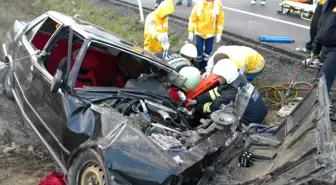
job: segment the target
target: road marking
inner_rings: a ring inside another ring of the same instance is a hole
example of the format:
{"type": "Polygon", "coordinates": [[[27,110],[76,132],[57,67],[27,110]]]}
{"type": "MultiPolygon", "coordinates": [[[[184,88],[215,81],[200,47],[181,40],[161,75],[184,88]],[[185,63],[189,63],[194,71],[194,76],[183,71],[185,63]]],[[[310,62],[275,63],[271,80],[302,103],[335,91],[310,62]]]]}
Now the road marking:
{"type": "Polygon", "coordinates": [[[307,29],[309,30],[310,28],[311,27],[299,24],[294,23],[287,21],[282,20],[270,17],[257,14],[241,10],[233,8],[223,6],[224,9],[233,11],[245,14],[250,15],[257,17],[259,17],[265,19],[271,20],[277,22],[278,22],[290,25],[302,28],[307,29]]]}

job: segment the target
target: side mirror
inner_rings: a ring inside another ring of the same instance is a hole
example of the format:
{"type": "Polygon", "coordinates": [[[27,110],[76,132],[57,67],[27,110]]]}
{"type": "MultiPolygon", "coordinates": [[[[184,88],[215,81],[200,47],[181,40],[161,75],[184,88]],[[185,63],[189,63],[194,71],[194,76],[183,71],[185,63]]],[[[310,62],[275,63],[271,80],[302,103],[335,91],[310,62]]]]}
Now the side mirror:
{"type": "Polygon", "coordinates": [[[57,92],[61,86],[63,78],[64,78],[63,73],[64,72],[59,69],[58,68],[53,78],[50,91],[53,93],[57,92]]]}

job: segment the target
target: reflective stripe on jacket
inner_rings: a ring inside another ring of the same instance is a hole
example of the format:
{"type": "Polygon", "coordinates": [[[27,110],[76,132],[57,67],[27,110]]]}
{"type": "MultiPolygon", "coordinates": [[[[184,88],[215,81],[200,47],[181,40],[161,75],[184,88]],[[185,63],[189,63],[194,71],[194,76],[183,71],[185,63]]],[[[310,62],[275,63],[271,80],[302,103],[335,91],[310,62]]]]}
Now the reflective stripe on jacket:
{"type": "Polygon", "coordinates": [[[219,0],[214,0],[213,2],[209,3],[204,0],[200,0],[199,2],[195,3],[190,16],[189,19],[188,32],[191,32],[205,39],[212,37],[213,37],[217,34],[222,34],[223,29],[224,25],[224,11],[222,7],[222,2],[219,0]]]}
{"type": "MultiPolygon", "coordinates": [[[[227,105],[231,102],[235,103],[236,96],[238,92],[234,87],[228,84],[220,85],[216,90],[214,89],[207,92],[197,97],[197,101],[196,110],[197,113],[209,114],[215,111],[220,109],[221,105],[227,105]],[[212,98],[216,96],[216,97],[213,101],[212,98]],[[214,90],[216,92],[210,92],[214,90]],[[217,96],[218,94],[221,96],[217,96]]],[[[241,122],[243,122],[247,125],[250,123],[254,123],[261,124],[264,120],[268,112],[267,107],[261,96],[257,90],[254,90],[244,113],[243,117],[241,118],[241,122]]]]}
{"type": "Polygon", "coordinates": [[[210,113],[214,111],[219,109],[222,104],[229,104],[230,102],[235,100],[236,95],[238,91],[233,86],[226,84],[225,85],[221,85],[215,88],[208,91],[197,97],[197,101],[198,105],[196,106],[196,110],[203,113],[210,113]]]}
{"type": "Polygon", "coordinates": [[[212,70],[214,65],[213,56],[218,53],[223,53],[229,56],[229,59],[234,60],[237,65],[238,68],[245,68],[244,74],[251,73],[257,73],[261,71],[264,67],[265,66],[265,62],[263,56],[253,49],[245,46],[221,46],[210,58],[207,65],[206,70],[209,72],[213,71],[212,70]]]}

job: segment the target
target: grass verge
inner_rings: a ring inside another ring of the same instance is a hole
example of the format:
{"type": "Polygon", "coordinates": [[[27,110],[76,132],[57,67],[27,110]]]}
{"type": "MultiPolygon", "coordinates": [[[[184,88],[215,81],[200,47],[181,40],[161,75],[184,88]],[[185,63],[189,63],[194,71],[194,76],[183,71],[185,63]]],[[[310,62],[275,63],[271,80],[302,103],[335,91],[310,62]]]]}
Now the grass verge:
{"type": "MultiPolygon", "coordinates": [[[[136,45],[143,46],[143,41],[144,25],[139,23],[139,18],[135,17],[125,17],[119,14],[114,10],[110,8],[100,7],[95,6],[91,3],[87,1],[79,0],[74,1],[66,0],[35,0],[33,6],[41,11],[40,13],[50,10],[61,12],[73,16],[78,13],[81,19],[87,21],[103,28],[115,34],[136,45]]],[[[169,38],[172,51],[179,51],[179,50],[183,44],[182,39],[178,36],[173,33],[169,33],[169,38]]]]}

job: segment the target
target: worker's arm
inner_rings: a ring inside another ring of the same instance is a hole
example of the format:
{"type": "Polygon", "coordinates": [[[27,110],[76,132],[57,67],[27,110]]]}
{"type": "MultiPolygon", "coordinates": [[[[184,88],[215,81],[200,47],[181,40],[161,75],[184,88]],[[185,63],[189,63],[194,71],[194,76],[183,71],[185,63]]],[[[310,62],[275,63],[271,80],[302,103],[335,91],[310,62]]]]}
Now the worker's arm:
{"type": "Polygon", "coordinates": [[[246,56],[240,53],[238,49],[237,51],[233,52],[233,54],[230,59],[234,61],[236,64],[239,70],[239,71],[241,74],[245,74],[248,65],[248,61],[246,60],[246,56]]]}
{"type": "MultiPolygon", "coordinates": [[[[319,41],[321,40],[320,38],[322,35],[323,37],[325,33],[319,33],[321,32],[321,28],[323,25],[323,27],[327,26],[325,25],[321,22],[325,22],[325,20],[326,16],[322,15],[326,13],[322,12],[319,19],[317,21],[317,32],[315,37],[313,43],[312,53],[315,54],[319,54],[321,52],[323,44],[319,41]]],[[[324,2],[323,1],[319,1],[319,4],[317,6],[315,11],[317,11],[317,8],[321,7],[320,8],[322,9],[324,5],[323,6],[324,2]]]]}
{"type": "Polygon", "coordinates": [[[321,52],[322,48],[323,45],[320,43],[319,35],[320,35],[318,30],[317,34],[314,39],[313,44],[312,53],[315,54],[319,54],[321,52]]]}
{"type": "Polygon", "coordinates": [[[241,67],[243,68],[239,68],[239,73],[243,74],[244,76],[245,74],[246,66],[241,67]]]}
{"type": "Polygon", "coordinates": [[[218,91],[218,87],[216,87],[204,93],[196,98],[198,104],[203,104],[207,102],[213,101],[214,100],[221,95],[220,94],[218,91]]]}
{"type": "Polygon", "coordinates": [[[212,55],[209,59],[207,63],[207,66],[205,68],[207,73],[208,71],[210,73],[212,71],[214,64],[214,60],[213,62],[214,57],[213,56],[215,55],[212,55]]]}
{"type": "Polygon", "coordinates": [[[212,55],[209,59],[207,63],[207,65],[205,69],[207,70],[205,71],[210,73],[212,70],[214,66],[214,56],[218,53],[226,53],[227,51],[227,47],[223,46],[222,46],[218,48],[212,55]]]}
{"type": "Polygon", "coordinates": [[[217,16],[216,24],[217,26],[216,31],[217,29],[216,33],[218,34],[222,34],[224,27],[224,11],[222,7],[222,2],[220,1],[218,1],[219,10],[219,14],[217,16]]]}
{"type": "Polygon", "coordinates": [[[146,20],[146,24],[148,25],[148,29],[152,39],[157,39],[158,37],[158,33],[156,29],[157,26],[155,21],[152,17],[148,17],[146,20]]]}
{"type": "Polygon", "coordinates": [[[221,105],[226,105],[230,103],[235,101],[237,90],[233,88],[228,89],[230,90],[224,91],[223,91],[222,95],[216,98],[211,102],[207,102],[203,104],[198,104],[196,107],[196,111],[198,112],[207,113],[211,113],[217,110],[219,110],[221,105]]]}
{"type": "Polygon", "coordinates": [[[195,3],[195,4],[192,10],[191,14],[189,18],[188,31],[190,33],[194,33],[195,29],[196,29],[197,17],[197,11],[198,3],[195,3]]]}

